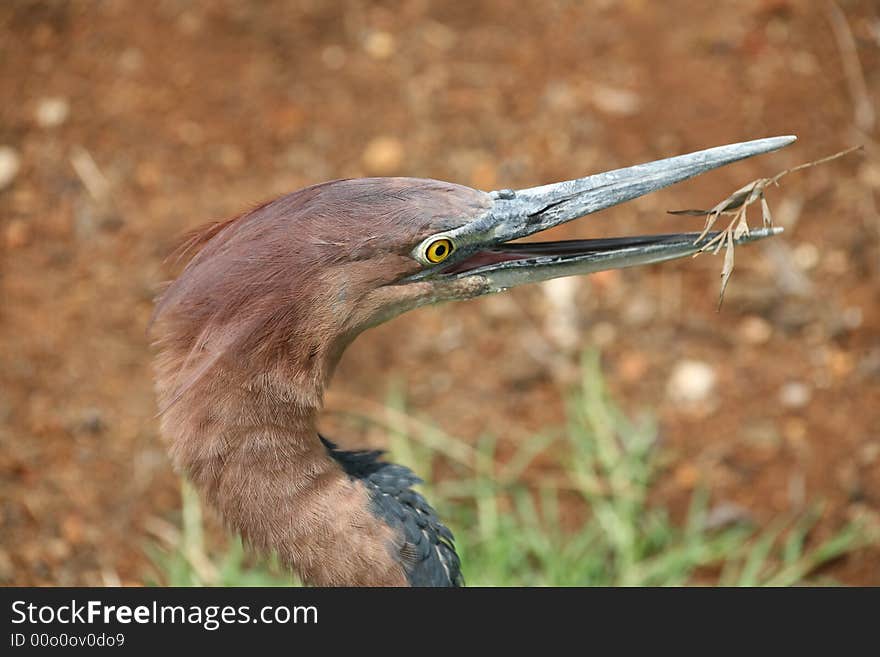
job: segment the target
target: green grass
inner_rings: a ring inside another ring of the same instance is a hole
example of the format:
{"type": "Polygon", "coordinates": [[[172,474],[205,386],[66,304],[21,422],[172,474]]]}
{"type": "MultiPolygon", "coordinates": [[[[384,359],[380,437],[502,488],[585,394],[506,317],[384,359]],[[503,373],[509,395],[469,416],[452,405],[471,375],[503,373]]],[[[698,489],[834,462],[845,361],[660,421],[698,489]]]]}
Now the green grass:
{"type": "MultiPolygon", "coordinates": [[[[442,459],[456,476],[421,487],[455,534],[467,584],[494,586],[660,586],[700,584],[784,586],[825,582],[815,574],[824,565],[870,541],[861,528],[850,524],[822,543],[808,539],[820,514],[817,507],[794,517],[782,517],[760,530],[741,522],[714,529],[710,527],[709,491],[702,487],[693,495],[686,518],[679,525],[672,521],[667,509],[650,504],[649,493],[659,473],[662,456],[656,448],[656,429],[649,420],[632,422],[616,407],[605,389],[596,354],[584,359],[582,383],[569,399],[566,424],[522,442],[502,466],[496,458],[496,440],[485,436],[476,447],[411,420],[399,395],[391,398],[383,428],[390,434],[390,459],[413,468],[418,473],[430,473],[433,459],[442,459]],[[585,520],[573,529],[563,519],[563,500],[565,509],[580,508],[585,520]],[[526,486],[525,471],[540,453],[544,475],[529,474],[526,486]]],[[[206,545],[198,496],[184,484],[181,529],[151,548],[155,569],[152,581],[170,585],[288,585],[294,582],[271,561],[253,562],[236,538],[224,549],[210,551],[206,545]]]]}

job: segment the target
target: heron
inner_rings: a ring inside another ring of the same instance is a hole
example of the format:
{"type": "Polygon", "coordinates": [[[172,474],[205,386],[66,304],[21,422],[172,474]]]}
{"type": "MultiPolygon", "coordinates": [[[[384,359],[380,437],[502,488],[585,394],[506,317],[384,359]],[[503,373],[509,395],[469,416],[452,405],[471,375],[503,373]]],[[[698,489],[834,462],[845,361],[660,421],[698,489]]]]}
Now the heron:
{"type": "MultiPolygon", "coordinates": [[[[273,554],[306,584],[320,586],[456,586],[464,584],[452,533],[414,486],[422,481],[408,468],[386,461],[381,451],[345,451],[318,432],[316,420],[322,408],[324,391],[345,348],[363,331],[426,304],[469,299],[548,279],[662,262],[694,254],[717,233],[687,233],[537,242],[519,240],[736,161],[780,149],[796,140],[792,135],[731,144],[566,181],[518,190],[481,191],[450,182],[402,177],[344,179],[321,183],[289,193],[225,221],[210,224],[189,235],[182,248],[189,262],[157,297],[151,329],[155,347],[154,369],[161,435],[176,469],[190,479],[231,530],[238,533],[253,550],[273,554]]],[[[737,243],[753,242],[777,234],[782,229],[766,226],[738,236],[737,243]]]]}

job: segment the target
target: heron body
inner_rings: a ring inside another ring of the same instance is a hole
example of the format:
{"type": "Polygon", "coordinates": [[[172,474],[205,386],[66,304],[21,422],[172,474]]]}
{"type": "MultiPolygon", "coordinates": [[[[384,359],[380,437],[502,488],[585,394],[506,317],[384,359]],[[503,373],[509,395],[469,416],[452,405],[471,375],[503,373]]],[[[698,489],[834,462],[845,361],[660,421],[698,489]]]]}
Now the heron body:
{"type": "MultiPolygon", "coordinates": [[[[475,297],[529,282],[672,259],[697,252],[694,234],[535,243],[510,242],[728,163],[785,146],[793,138],[776,138],[727,146],[562,183],[518,191],[483,192],[447,182],[407,178],[373,178],[333,181],[293,192],[239,216],[195,232],[184,245],[195,254],[157,301],[152,330],[157,348],[155,367],[162,433],[175,466],[192,480],[229,526],[259,551],[273,552],[308,584],[359,586],[449,586],[463,583],[451,532],[413,486],[420,481],[408,468],[385,462],[378,451],[343,451],[317,433],[316,423],[326,386],[345,348],[364,330],[422,305],[475,297]]],[[[740,238],[747,242],[774,234],[770,228],[740,238]]]]}

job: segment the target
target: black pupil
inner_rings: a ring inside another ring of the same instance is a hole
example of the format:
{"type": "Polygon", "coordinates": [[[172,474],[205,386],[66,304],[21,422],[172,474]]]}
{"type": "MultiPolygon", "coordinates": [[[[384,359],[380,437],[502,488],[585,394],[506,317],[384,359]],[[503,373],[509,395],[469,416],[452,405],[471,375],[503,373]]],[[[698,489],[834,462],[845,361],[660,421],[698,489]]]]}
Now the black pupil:
{"type": "Polygon", "coordinates": [[[435,251],[435,255],[441,257],[446,253],[446,246],[443,244],[441,244],[436,247],[435,251]]]}

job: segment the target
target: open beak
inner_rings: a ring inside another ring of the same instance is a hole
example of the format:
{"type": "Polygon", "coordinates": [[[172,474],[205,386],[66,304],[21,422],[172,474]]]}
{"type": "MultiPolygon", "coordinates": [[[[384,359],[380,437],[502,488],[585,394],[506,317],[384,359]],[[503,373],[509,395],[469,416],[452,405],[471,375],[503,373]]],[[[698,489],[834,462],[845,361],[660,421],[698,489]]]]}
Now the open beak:
{"type": "MultiPolygon", "coordinates": [[[[717,233],[709,233],[700,244],[695,244],[700,233],[689,233],[549,242],[510,243],[511,241],[540,232],[594,212],[628,201],[735,161],[777,150],[796,141],[795,136],[782,136],[717,147],[573,180],[515,191],[505,190],[490,192],[494,203],[486,213],[448,234],[457,246],[457,252],[446,262],[426,274],[448,278],[483,276],[492,290],[559,277],[660,262],[694,254],[717,233]]],[[[759,240],[780,233],[782,228],[760,228],[739,238],[738,244],[759,240]]]]}

